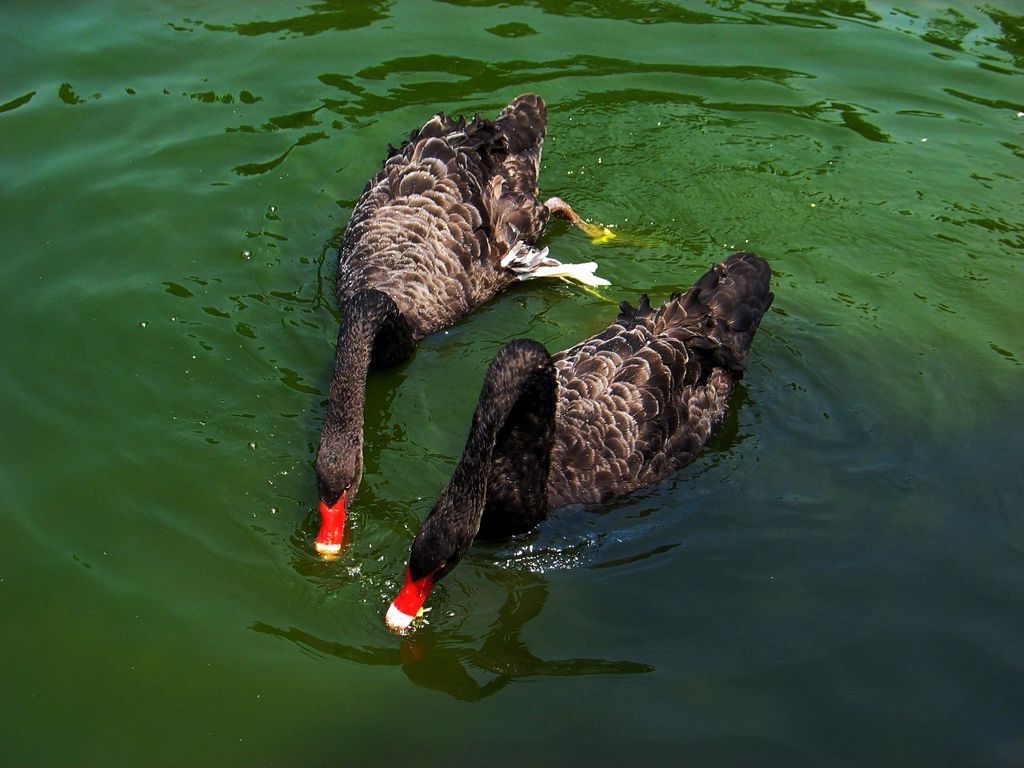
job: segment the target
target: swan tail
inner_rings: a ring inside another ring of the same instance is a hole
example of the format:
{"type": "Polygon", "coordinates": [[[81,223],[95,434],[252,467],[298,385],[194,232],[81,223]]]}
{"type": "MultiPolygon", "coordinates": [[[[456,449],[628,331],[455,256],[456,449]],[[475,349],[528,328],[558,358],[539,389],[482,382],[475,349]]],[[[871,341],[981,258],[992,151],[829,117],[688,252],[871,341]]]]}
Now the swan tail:
{"type": "Polygon", "coordinates": [[[575,264],[566,264],[548,256],[548,248],[538,249],[519,241],[501,261],[501,265],[515,273],[519,280],[547,277],[557,277],[575,281],[588,286],[610,286],[610,281],[596,275],[597,262],[590,262],[575,264]]]}
{"type": "MultiPolygon", "coordinates": [[[[522,94],[514,99],[502,110],[495,122],[495,131],[504,137],[509,154],[531,153],[535,163],[539,160],[541,148],[545,135],[547,123],[547,111],[545,102],[542,98],[533,94],[522,94]]],[[[536,164],[533,175],[536,176],[536,164]]]]}
{"type": "Polygon", "coordinates": [[[731,368],[741,369],[761,320],[773,302],[774,296],[770,289],[771,270],[768,263],[754,253],[738,252],[716,265],[702,277],[679,300],[689,316],[703,316],[703,334],[720,345],[724,360],[732,361],[731,368]]]}

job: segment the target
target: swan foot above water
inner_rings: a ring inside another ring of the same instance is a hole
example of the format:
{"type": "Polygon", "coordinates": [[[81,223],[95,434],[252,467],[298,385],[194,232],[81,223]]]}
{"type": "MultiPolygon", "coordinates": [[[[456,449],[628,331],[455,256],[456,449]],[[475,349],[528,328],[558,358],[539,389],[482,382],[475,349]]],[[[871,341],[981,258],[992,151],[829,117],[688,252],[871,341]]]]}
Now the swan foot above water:
{"type": "Polygon", "coordinates": [[[591,240],[595,244],[604,244],[616,238],[617,234],[604,225],[591,223],[584,220],[561,198],[556,196],[548,199],[544,204],[552,214],[569,222],[583,231],[591,240]]]}

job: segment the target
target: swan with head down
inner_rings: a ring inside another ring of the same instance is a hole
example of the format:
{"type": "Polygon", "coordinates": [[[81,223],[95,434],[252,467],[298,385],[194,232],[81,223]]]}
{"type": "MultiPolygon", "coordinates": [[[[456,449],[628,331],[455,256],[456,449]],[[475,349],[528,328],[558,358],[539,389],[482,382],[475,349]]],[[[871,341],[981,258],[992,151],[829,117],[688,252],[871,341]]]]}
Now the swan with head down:
{"type": "Polygon", "coordinates": [[[645,294],[635,309],[624,302],[617,320],[607,330],[553,356],[541,344],[524,338],[504,345],[488,368],[461,459],[412,543],[403,587],[387,611],[386,622],[395,629],[406,629],[420,612],[433,586],[457,566],[474,539],[502,538],[530,530],[547,516],[549,509],[576,502],[595,503],[657,482],[694,459],[725,415],[730,392],[741,374],[757,328],[773,300],[768,263],[753,253],[740,252],[715,265],[684,294],[675,294],[660,307],[652,308],[645,294]]]}
{"type": "Polygon", "coordinates": [[[534,246],[552,214],[566,218],[595,236],[606,230],[583,222],[560,197],[542,203],[537,196],[538,170],[546,128],[546,106],[540,97],[527,94],[516,98],[494,119],[453,120],[438,112],[397,149],[389,146],[389,156],[380,171],[369,181],[353,211],[340,245],[335,288],[342,312],[323,428],[315,463],[321,523],[315,546],[325,556],[340,551],[346,511],[358,491],[362,474],[363,425],[366,379],[369,367],[394,365],[410,357],[419,339],[449,325],[518,280],[534,276],[567,276],[593,285],[608,283],[593,274],[596,264],[562,265],[534,246]]]}

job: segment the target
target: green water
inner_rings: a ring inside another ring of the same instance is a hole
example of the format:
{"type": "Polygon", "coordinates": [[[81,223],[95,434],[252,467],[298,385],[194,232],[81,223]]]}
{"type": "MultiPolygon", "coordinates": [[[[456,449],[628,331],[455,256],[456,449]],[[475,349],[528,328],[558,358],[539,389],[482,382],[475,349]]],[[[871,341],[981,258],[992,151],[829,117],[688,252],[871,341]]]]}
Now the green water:
{"type": "Polygon", "coordinates": [[[1024,17],[1015,2],[626,0],[254,4],[7,2],[0,12],[0,322],[4,335],[0,383],[0,611],[0,764],[13,766],[616,765],[1024,765],[1024,482],[1021,477],[1024,17]],[[727,424],[698,462],[666,482],[598,509],[564,508],[531,537],[479,548],[435,592],[428,624],[402,639],[383,626],[413,534],[459,457],[484,367],[503,342],[526,334],[558,350],[608,325],[620,299],[666,298],[734,248],[759,251],[775,268],[775,306],[764,321],[727,424]],[[543,94],[551,114],[540,187],[622,235],[601,247],[556,221],[543,241],[563,261],[597,259],[613,286],[594,295],[559,283],[519,285],[445,333],[427,338],[408,365],[370,377],[365,473],[343,557],[327,564],[314,556],[314,458],[337,324],[331,243],[386,148],[436,110],[490,114],[524,90],[543,94]]]}

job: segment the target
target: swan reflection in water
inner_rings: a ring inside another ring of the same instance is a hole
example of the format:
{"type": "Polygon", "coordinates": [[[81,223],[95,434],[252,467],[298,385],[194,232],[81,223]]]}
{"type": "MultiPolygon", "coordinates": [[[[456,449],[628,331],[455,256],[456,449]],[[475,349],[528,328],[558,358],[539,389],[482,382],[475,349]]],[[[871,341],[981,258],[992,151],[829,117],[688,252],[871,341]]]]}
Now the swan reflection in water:
{"type": "Polygon", "coordinates": [[[478,701],[496,693],[514,680],[533,677],[559,677],[593,675],[634,675],[654,672],[654,667],[639,662],[578,658],[544,660],[534,655],[520,636],[523,626],[541,613],[548,596],[547,580],[540,574],[516,572],[498,572],[494,577],[504,582],[508,596],[478,649],[469,635],[435,632],[427,625],[418,630],[415,635],[402,637],[398,648],[372,648],[352,646],[318,637],[297,628],[284,629],[259,622],[249,626],[254,631],[286,640],[318,653],[362,664],[388,666],[400,665],[411,682],[418,686],[443,692],[461,701],[478,701]]]}

